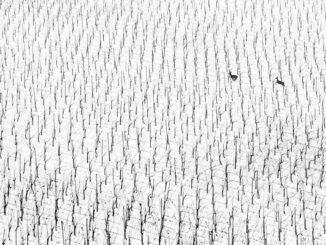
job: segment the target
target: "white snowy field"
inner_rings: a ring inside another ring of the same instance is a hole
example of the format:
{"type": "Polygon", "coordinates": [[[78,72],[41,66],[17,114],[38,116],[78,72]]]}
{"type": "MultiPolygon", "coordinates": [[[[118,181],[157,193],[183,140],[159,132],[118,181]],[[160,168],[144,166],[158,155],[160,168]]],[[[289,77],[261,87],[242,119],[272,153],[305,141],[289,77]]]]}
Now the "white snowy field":
{"type": "Polygon", "coordinates": [[[326,81],[326,3],[322,0],[220,0],[164,0],[81,0],[37,1],[1,0],[0,6],[0,244],[251,244],[326,244],[326,185],[325,181],[326,141],[326,81]],[[238,80],[232,81],[228,71],[238,75],[238,80]],[[285,83],[284,87],[276,83],[276,76],[285,83]]]}

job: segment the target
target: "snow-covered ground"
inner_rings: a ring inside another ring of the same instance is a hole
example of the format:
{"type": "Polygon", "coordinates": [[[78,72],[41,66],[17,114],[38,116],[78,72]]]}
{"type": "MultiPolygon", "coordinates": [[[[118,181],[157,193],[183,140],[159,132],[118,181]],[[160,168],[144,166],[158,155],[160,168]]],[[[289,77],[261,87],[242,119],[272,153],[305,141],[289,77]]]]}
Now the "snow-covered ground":
{"type": "Polygon", "coordinates": [[[168,1],[134,0],[25,1],[3,0],[0,4],[0,232],[1,244],[311,244],[326,244],[325,128],[326,124],[326,54],[325,49],[326,5],[323,0],[310,1],[300,0],[221,0],[172,0],[168,1]],[[236,82],[229,78],[229,71],[239,76],[236,82]],[[285,83],[284,87],[275,83],[276,76],[285,83]]]}

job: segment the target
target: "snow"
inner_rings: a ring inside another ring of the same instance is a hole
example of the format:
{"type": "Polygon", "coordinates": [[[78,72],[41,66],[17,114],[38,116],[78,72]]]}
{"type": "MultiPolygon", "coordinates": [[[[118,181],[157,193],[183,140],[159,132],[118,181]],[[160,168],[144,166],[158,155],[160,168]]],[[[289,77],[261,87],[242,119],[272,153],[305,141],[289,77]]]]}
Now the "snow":
{"type": "Polygon", "coordinates": [[[5,0],[0,3],[0,107],[0,241],[5,244],[322,244],[326,239],[325,192],[325,65],[325,4],[321,1],[270,1],[266,0],[196,1],[153,1],[145,0],[123,1],[13,1],[5,0]],[[233,82],[228,76],[229,71],[240,76],[233,82]],[[274,82],[277,76],[285,83],[284,88],[274,82]]]}

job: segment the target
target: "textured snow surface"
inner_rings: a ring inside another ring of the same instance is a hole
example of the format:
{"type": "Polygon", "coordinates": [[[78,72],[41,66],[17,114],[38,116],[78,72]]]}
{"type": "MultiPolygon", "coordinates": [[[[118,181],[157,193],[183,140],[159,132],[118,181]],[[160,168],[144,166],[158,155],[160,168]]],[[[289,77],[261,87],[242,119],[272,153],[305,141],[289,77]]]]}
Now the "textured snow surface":
{"type": "Polygon", "coordinates": [[[326,238],[325,128],[326,72],[325,34],[326,20],[325,1],[277,0],[164,0],[60,0],[38,1],[2,0],[0,6],[0,244],[325,244],[326,238]],[[229,78],[229,71],[239,76],[236,82],[229,78]],[[284,87],[275,83],[276,76],[285,83],[284,87]]]}

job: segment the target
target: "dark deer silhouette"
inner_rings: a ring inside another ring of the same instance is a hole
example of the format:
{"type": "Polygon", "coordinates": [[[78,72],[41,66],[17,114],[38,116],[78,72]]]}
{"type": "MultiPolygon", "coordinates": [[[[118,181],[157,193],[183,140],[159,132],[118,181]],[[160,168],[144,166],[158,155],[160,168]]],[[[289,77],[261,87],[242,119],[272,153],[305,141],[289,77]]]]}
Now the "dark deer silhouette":
{"type": "Polygon", "coordinates": [[[282,81],[277,78],[279,77],[276,77],[276,83],[281,85],[284,86],[285,86],[285,83],[282,81]]]}
{"type": "Polygon", "coordinates": [[[238,77],[238,75],[235,75],[230,72],[232,71],[229,71],[229,75],[233,81],[236,81],[238,77]]]}

